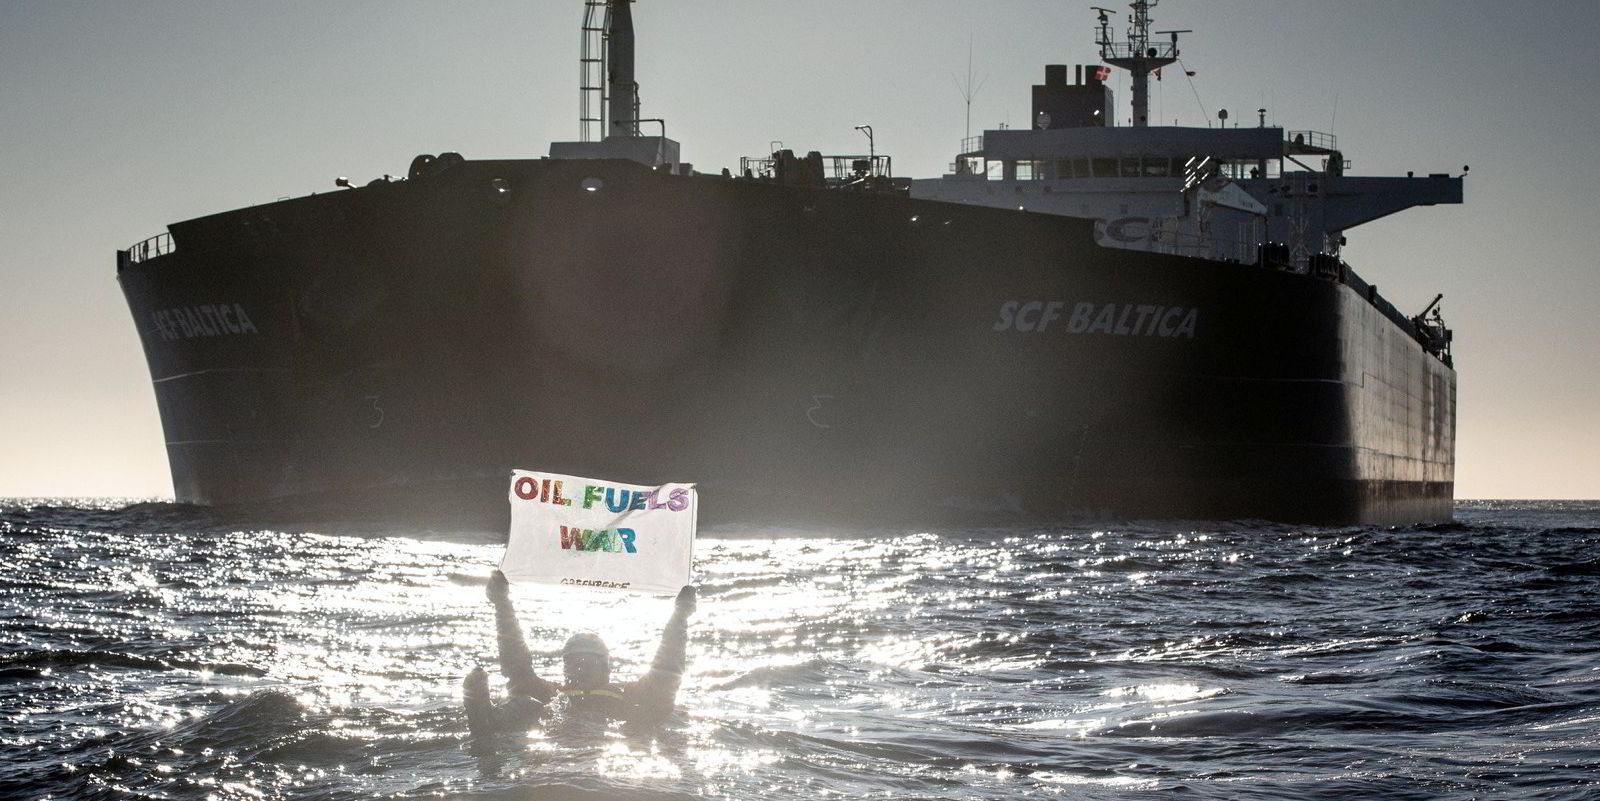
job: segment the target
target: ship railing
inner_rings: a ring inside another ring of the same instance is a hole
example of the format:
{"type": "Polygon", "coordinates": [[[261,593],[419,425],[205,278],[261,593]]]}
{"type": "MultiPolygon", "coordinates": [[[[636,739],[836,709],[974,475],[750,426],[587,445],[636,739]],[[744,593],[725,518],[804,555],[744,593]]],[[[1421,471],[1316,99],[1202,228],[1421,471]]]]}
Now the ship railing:
{"type": "Polygon", "coordinates": [[[831,163],[832,179],[839,181],[850,180],[864,175],[872,177],[892,177],[892,158],[886,155],[837,155],[823,157],[831,163]]]}
{"type": "Polygon", "coordinates": [[[984,149],[984,139],[983,135],[965,137],[961,141],[959,154],[963,155],[981,153],[984,149]]]}
{"type": "Polygon", "coordinates": [[[1099,27],[1094,27],[1095,40],[1102,45],[1102,59],[1138,59],[1151,58],[1172,60],[1177,58],[1178,50],[1175,43],[1154,41],[1140,42],[1127,41],[1113,42],[1104,42],[1100,40],[1101,32],[1099,27]]]}
{"type": "Polygon", "coordinates": [[[768,157],[740,157],[740,175],[747,175],[753,177],[773,177],[775,159],[768,157]]]}
{"type": "MultiPolygon", "coordinates": [[[[834,182],[847,182],[865,177],[880,178],[892,177],[892,157],[885,155],[823,155],[823,174],[825,179],[834,182]]],[[[777,159],[768,157],[740,157],[740,174],[756,178],[770,178],[776,176],[777,159]]]]}
{"type": "Polygon", "coordinates": [[[1332,151],[1337,150],[1337,139],[1335,135],[1311,130],[1302,130],[1286,132],[1287,141],[1297,147],[1305,147],[1320,151],[1332,151]]]}
{"type": "Polygon", "coordinates": [[[139,263],[158,256],[169,254],[175,251],[175,243],[170,232],[164,232],[135,244],[127,249],[129,263],[139,263]]]}

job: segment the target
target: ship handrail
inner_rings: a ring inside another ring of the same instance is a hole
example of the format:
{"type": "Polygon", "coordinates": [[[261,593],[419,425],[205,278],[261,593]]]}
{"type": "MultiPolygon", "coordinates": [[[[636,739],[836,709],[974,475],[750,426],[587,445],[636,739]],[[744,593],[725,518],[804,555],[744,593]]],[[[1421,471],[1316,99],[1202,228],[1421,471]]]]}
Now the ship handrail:
{"type": "Polygon", "coordinates": [[[127,249],[129,263],[139,263],[155,257],[166,255],[175,252],[175,241],[170,232],[164,232],[134,244],[127,249]]]}
{"type": "MultiPolygon", "coordinates": [[[[1178,49],[1175,42],[1143,41],[1098,41],[1102,48],[1102,57],[1107,60],[1114,59],[1140,59],[1144,58],[1161,59],[1177,59],[1178,49]]],[[[1100,29],[1096,26],[1097,42],[1100,29]]]]}
{"type": "MultiPolygon", "coordinates": [[[[892,178],[892,157],[881,154],[853,155],[819,155],[823,163],[823,177],[833,184],[843,183],[858,178],[859,168],[864,167],[866,176],[877,178],[892,178]]],[[[740,174],[755,177],[771,178],[775,175],[778,160],[775,155],[770,157],[741,157],[739,163],[740,174]]]]}
{"type": "Polygon", "coordinates": [[[1302,146],[1324,151],[1337,151],[1337,137],[1333,134],[1310,130],[1298,130],[1285,132],[1286,141],[1297,146],[1302,146]]]}

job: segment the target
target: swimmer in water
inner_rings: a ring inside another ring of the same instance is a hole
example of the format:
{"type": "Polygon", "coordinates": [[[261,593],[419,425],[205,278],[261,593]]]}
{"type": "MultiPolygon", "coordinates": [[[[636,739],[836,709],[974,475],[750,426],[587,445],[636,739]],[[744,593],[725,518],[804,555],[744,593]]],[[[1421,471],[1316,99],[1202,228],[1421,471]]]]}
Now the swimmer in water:
{"type": "Polygon", "coordinates": [[[464,702],[473,738],[482,740],[498,733],[524,731],[548,719],[559,698],[565,716],[593,720],[619,720],[631,723],[656,724],[668,717],[673,710],[686,658],[687,622],[696,607],[696,588],[683,586],[648,673],[631,683],[612,683],[608,648],[598,635],[591,633],[572,634],[562,650],[565,682],[560,684],[537,677],[509,593],[509,584],[502,571],[494,570],[486,592],[496,611],[497,634],[501,667],[508,680],[508,700],[496,705],[490,697],[487,673],[480,667],[473,670],[464,681],[464,702]]]}

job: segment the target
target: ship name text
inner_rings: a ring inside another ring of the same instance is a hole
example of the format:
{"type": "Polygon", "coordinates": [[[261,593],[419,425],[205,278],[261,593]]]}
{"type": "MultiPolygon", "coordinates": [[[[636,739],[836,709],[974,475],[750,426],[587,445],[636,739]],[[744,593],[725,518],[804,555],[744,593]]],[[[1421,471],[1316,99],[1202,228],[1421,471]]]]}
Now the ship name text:
{"type": "Polygon", "coordinates": [[[1066,301],[1030,301],[1008,300],[1000,306],[993,330],[1043,333],[1046,329],[1063,330],[1069,334],[1100,334],[1195,339],[1198,323],[1199,308],[1148,304],[1130,304],[1081,302],[1069,305],[1066,301]]]}
{"type": "Polygon", "coordinates": [[[166,341],[206,337],[260,333],[240,304],[220,303],[158,310],[151,313],[151,318],[160,337],[166,341]]]}

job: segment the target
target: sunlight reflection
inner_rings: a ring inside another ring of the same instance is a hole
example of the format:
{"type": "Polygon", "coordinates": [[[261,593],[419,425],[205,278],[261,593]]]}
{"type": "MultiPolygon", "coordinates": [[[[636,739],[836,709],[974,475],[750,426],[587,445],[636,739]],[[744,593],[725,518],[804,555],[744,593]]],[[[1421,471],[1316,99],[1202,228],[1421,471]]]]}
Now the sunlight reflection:
{"type": "Polygon", "coordinates": [[[1056,732],[1065,736],[1082,739],[1108,726],[1108,718],[1104,716],[1078,719],[1058,718],[1015,724],[1015,728],[1035,731],[1056,732]]]}
{"type": "Polygon", "coordinates": [[[885,639],[871,644],[859,651],[860,658],[868,663],[895,668],[908,669],[916,669],[932,659],[933,647],[931,643],[922,640],[900,639],[885,639]]]}
{"type": "Polygon", "coordinates": [[[716,776],[722,774],[747,772],[761,767],[778,763],[782,757],[778,752],[768,750],[722,748],[694,748],[688,754],[698,772],[707,776],[716,776]]]}
{"type": "Polygon", "coordinates": [[[1106,691],[1104,695],[1112,697],[1137,696],[1156,703],[1170,703],[1202,699],[1224,694],[1226,689],[1218,687],[1204,689],[1193,683],[1157,683],[1115,688],[1106,691]]]}
{"type": "Polygon", "coordinates": [[[597,771],[602,775],[616,779],[631,779],[674,780],[681,776],[681,769],[654,749],[644,751],[631,747],[626,742],[616,741],[607,746],[597,760],[597,771]]]}
{"type": "Polygon", "coordinates": [[[1125,790],[1156,790],[1159,786],[1159,781],[1155,779],[1148,779],[1126,776],[1100,777],[1080,776],[1056,772],[1036,772],[1031,775],[1032,780],[1049,783],[1077,785],[1096,785],[1125,790]]]}

